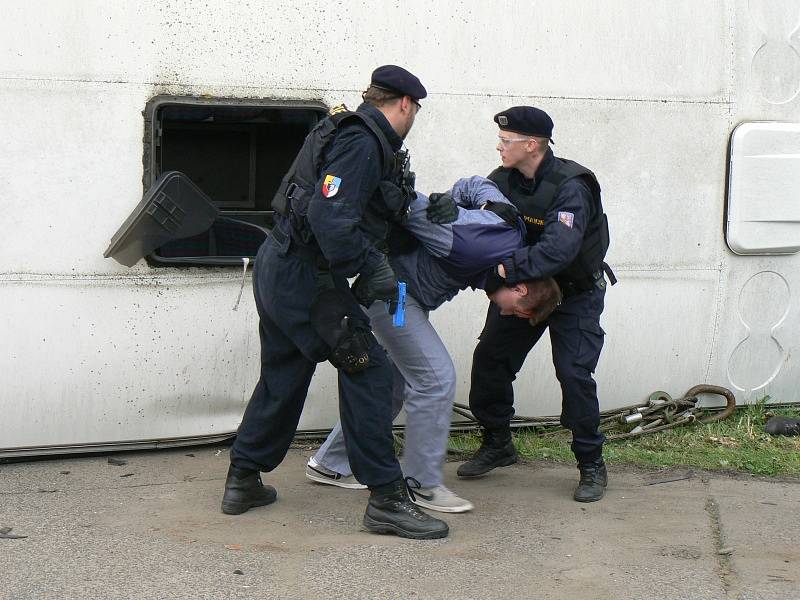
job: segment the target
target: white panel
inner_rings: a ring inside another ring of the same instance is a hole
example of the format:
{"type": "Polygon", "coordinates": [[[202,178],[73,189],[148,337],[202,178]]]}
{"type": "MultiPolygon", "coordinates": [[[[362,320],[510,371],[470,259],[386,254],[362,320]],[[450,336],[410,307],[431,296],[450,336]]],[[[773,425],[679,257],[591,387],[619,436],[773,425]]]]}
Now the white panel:
{"type": "MultiPolygon", "coordinates": [[[[603,410],[644,401],[652,391],[664,390],[677,397],[693,386],[706,381],[706,372],[714,334],[714,317],[719,276],[716,270],[663,272],[647,271],[618,271],[619,284],[607,289],[605,310],[600,323],[607,333],[596,375],[600,403],[603,410]]],[[[458,400],[467,404],[473,351],[484,322],[488,302],[483,292],[462,292],[455,300],[444,305],[432,314],[432,321],[453,355],[458,377],[458,400]]],[[[524,415],[558,415],[561,409],[561,392],[555,375],[547,332],[528,357],[514,385],[516,413],[524,415]]],[[[726,381],[712,381],[720,385],[726,385],[726,381]]]]}
{"type": "Polygon", "coordinates": [[[0,196],[3,200],[5,226],[11,234],[0,236],[0,251],[5,269],[12,272],[89,273],[106,270],[102,254],[112,235],[142,197],[143,120],[141,115],[148,93],[116,86],[27,82],[12,82],[0,87],[0,103],[16,108],[0,115],[0,127],[7,137],[14,140],[15,152],[0,152],[0,196]]]}
{"type": "Polygon", "coordinates": [[[800,251],[800,124],[792,123],[753,122],[739,125],[732,134],[728,200],[727,241],[732,250],[738,254],[786,254],[800,251]]]}
{"type": "MultiPolygon", "coordinates": [[[[204,277],[190,276],[63,278],[10,277],[0,281],[0,305],[4,307],[0,327],[0,340],[13,340],[0,355],[0,414],[4,415],[0,448],[97,443],[233,433],[236,429],[259,376],[259,334],[251,281],[248,276],[238,310],[232,311],[242,279],[230,273],[204,277]]],[[[314,375],[312,390],[300,423],[301,430],[331,427],[338,417],[336,371],[325,364],[314,375]]]]}
{"type": "Polygon", "coordinates": [[[800,52],[798,52],[798,32],[800,28],[800,5],[794,0],[749,0],[746,11],[741,11],[751,23],[747,33],[758,39],[753,44],[751,54],[742,56],[750,59],[750,76],[749,87],[759,100],[773,106],[777,106],[789,103],[796,99],[800,86],[800,52]]]}
{"type": "MultiPolygon", "coordinates": [[[[6,208],[6,235],[0,237],[4,268],[12,272],[73,274],[128,271],[102,255],[113,234],[142,197],[143,111],[146,101],[158,92],[150,86],[110,86],[93,83],[0,82],[0,103],[15,106],[15,111],[0,114],[0,127],[15,144],[16,152],[0,153],[0,194],[6,208]]],[[[598,174],[612,233],[611,261],[618,265],[714,266],[723,247],[720,226],[725,154],[720,144],[727,132],[725,113],[718,105],[635,103],[623,108],[598,101],[554,99],[540,105],[555,118],[556,154],[578,160],[598,174]],[[682,149],[665,159],[643,160],[654,149],[654,139],[682,149]]],[[[497,165],[496,128],[491,116],[511,103],[533,103],[533,98],[458,97],[444,96],[429,99],[408,139],[421,192],[446,190],[458,177],[487,173],[497,165]],[[466,115],[475,123],[465,128],[466,115]]],[[[331,106],[343,100],[353,104],[358,94],[325,93],[322,100],[331,106]]],[[[209,94],[238,96],[246,90],[226,88],[205,88],[209,94]]],[[[168,92],[188,94],[200,92],[196,89],[170,88],[168,92]]],[[[308,92],[281,90],[298,98],[309,99],[308,92]]]]}
{"type": "Polygon", "coordinates": [[[800,287],[800,254],[779,257],[732,257],[725,277],[723,294],[726,301],[720,306],[718,338],[714,350],[710,373],[711,381],[720,381],[735,392],[738,402],[754,402],[768,395],[775,401],[790,402],[799,400],[800,363],[794,358],[798,353],[800,341],[796,332],[800,330],[800,310],[797,291],[800,287]]]}
{"type": "Polygon", "coordinates": [[[2,282],[0,302],[4,308],[0,331],[3,340],[16,340],[0,357],[0,379],[3,383],[0,407],[4,423],[3,448],[35,444],[70,444],[202,435],[235,430],[257,374],[258,338],[252,298],[244,298],[238,312],[231,311],[239,287],[233,278],[212,280],[200,285],[188,280],[130,279],[2,282]]]}
{"type": "MultiPolygon", "coordinates": [[[[0,357],[0,376],[5,383],[0,405],[6,427],[2,447],[79,444],[213,434],[234,431],[258,377],[259,358],[258,330],[252,295],[246,289],[238,312],[231,311],[239,288],[235,276],[202,278],[119,278],[5,281],[0,289],[2,304],[7,307],[0,329],[1,338],[17,340],[10,352],[0,357]]],[[[601,407],[605,409],[639,401],[658,388],[679,394],[703,379],[712,336],[716,273],[696,272],[661,273],[620,273],[620,284],[609,290],[602,323],[608,334],[597,374],[601,407]],[[681,336],[644,334],[653,313],[670,323],[681,323],[681,336]]],[[[484,321],[487,301],[483,292],[465,292],[432,314],[432,320],[452,353],[459,378],[457,400],[467,404],[472,353],[484,321]]],[[[515,385],[518,414],[559,414],[560,392],[552,366],[549,343],[546,335],[528,358],[515,385]]],[[[333,426],[338,414],[336,372],[326,364],[317,369],[299,428],[315,429],[333,426]]]]}
{"type": "MultiPolygon", "coordinates": [[[[0,237],[0,253],[5,271],[31,273],[90,273],[109,272],[128,273],[128,269],[102,257],[111,237],[142,198],[143,111],[148,100],[159,93],[150,86],[112,86],[94,83],[54,82],[0,82],[0,104],[15,106],[14,110],[0,113],[0,131],[15,142],[15,152],[0,152],[0,197],[3,203],[6,234],[0,237]]],[[[229,89],[207,90],[217,96],[235,95],[229,89]]],[[[180,90],[183,94],[198,93],[193,90],[180,90]]]]}
{"type": "Polygon", "coordinates": [[[610,265],[631,268],[715,268],[725,250],[723,234],[724,186],[726,158],[725,144],[728,134],[727,111],[717,104],[651,103],[606,103],[598,101],[555,99],[544,101],[528,97],[506,98],[476,96],[457,98],[431,98],[421,112],[407,141],[412,153],[419,189],[426,193],[445,190],[459,177],[476,174],[486,175],[499,164],[496,146],[497,126],[491,119],[495,113],[513,104],[536,104],[548,111],[555,123],[556,155],[573,159],[590,168],[596,173],[603,191],[604,208],[608,214],[611,234],[610,265]],[[465,114],[472,120],[468,128],[464,124],[465,114]]]}
{"type": "Polygon", "coordinates": [[[489,93],[545,96],[720,99],[726,96],[729,36],[724,3],[707,4],[689,0],[646,2],[631,0],[535,2],[528,0],[498,0],[491,2],[410,0],[400,3],[357,1],[329,3],[288,0],[252,3],[184,0],[115,3],[96,0],[38,2],[35,10],[24,0],[4,0],[0,32],[0,77],[143,83],[222,84],[267,88],[363,90],[369,73],[377,64],[400,63],[419,73],[431,92],[452,94],[489,93]]]}
{"type": "MultiPolygon", "coordinates": [[[[331,4],[284,0],[266,3],[172,0],[133,3],[80,0],[3,1],[0,33],[0,127],[9,150],[0,154],[0,193],[4,229],[0,241],[0,337],[11,350],[0,354],[0,404],[5,444],[91,442],[233,431],[259,374],[257,322],[248,282],[239,312],[230,311],[239,289],[236,273],[211,269],[153,270],[141,263],[131,271],[101,257],[110,237],[142,196],[142,108],[156,94],[294,98],[355,105],[373,67],[385,63],[401,63],[419,74],[431,93],[408,140],[421,191],[441,191],[462,175],[486,173],[496,165],[494,113],[513,104],[539,104],[555,118],[556,153],[582,162],[599,174],[612,232],[610,259],[622,282],[609,290],[603,324],[608,334],[597,374],[602,408],[637,402],[659,387],[676,396],[701,381],[738,387],[740,401],[771,394],[776,400],[797,400],[797,335],[800,323],[796,294],[800,256],[738,257],[726,250],[722,229],[727,141],[734,124],[747,120],[798,121],[800,78],[800,8],[795,0],[744,0],[645,2],[630,0],[545,2],[521,0],[378,3],[354,0],[331,4]]],[[[764,241],[785,250],[798,222],[796,158],[758,158],[754,155],[799,154],[794,136],[784,146],[767,137],[770,150],[751,151],[744,182],[768,184],[777,176],[790,183],[729,212],[746,220],[728,223],[728,230],[748,249],[764,241]],[[759,218],[779,201],[784,203],[783,222],[759,218]]],[[[486,300],[481,293],[464,293],[431,316],[455,357],[459,380],[458,400],[466,403],[472,352],[484,319],[486,300]]],[[[519,414],[556,414],[561,400],[545,338],[527,360],[516,386],[519,414]]],[[[323,364],[316,374],[300,426],[311,430],[332,425],[337,416],[335,372],[323,364]]]]}

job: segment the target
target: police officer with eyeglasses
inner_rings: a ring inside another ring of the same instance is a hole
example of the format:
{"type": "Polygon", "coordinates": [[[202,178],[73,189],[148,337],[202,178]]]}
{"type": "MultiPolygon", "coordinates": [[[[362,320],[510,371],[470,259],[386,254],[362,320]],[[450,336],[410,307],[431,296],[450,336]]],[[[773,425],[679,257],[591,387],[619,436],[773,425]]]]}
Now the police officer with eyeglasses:
{"type": "Polygon", "coordinates": [[[276,501],[276,489],[261,482],[260,473],[272,471],[284,458],[295,433],[317,363],[327,360],[338,369],[341,419],[353,472],[371,491],[363,521],[366,529],[420,540],[447,537],[448,525],[420,510],[411,501],[394,451],[392,429],[392,367],[384,350],[377,344],[362,306],[379,303],[391,311],[396,304],[397,280],[387,258],[387,237],[393,221],[402,220],[414,190],[406,153],[402,151],[403,139],[410,130],[426,90],[417,77],[401,67],[388,65],[375,69],[362,103],[355,112],[339,106],[310,133],[272,202],[276,215],[275,227],[258,252],[253,273],[254,293],[260,321],[261,373],[232,447],[222,506],[225,514],[238,514],[276,501]],[[346,279],[358,275],[351,290],[346,279]]]}
{"type": "MultiPolygon", "coordinates": [[[[609,243],[608,227],[600,196],[600,187],[593,173],[577,163],[554,156],[551,150],[553,123],[545,111],[531,106],[517,106],[494,115],[499,128],[498,150],[503,164],[488,176],[520,211],[527,229],[526,245],[496,267],[496,288],[514,288],[520,281],[553,277],[560,286],[564,300],[545,321],[532,326],[510,301],[490,304],[485,325],[474,353],[469,401],[471,410],[483,428],[483,442],[473,457],[457,469],[460,477],[474,477],[518,461],[510,430],[514,398],[512,384],[527,355],[545,331],[549,330],[555,371],[562,390],[561,424],[573,432],[572,450],[578,462],[580,481],[574,493],[575,501],[588,502],[602,499],[607,483],[606,467],[602,457],[603,435],[599,429],[599,406],[593,374],[603,345],[604,333],[599,321],[604,305],[607,272],[612,285],[616,280],[604,260],[609,243]]],[[[492,298],[511,298],[513,293],[500,290],[492,298]]],[[[441,206],[441,217],[447,218],[448,206],[441,206]]]]}

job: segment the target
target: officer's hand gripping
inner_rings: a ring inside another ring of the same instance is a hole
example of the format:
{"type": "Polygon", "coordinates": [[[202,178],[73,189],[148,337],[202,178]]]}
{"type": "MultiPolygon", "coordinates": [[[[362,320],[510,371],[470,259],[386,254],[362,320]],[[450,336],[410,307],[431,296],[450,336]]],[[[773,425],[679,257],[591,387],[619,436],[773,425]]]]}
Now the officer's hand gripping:
{"type": "Polygon", "coordinates": [[[398,299],[398,282],[394,272],[385,257],[378,267],[368,276],[360,275],[354,283],[351,289],[356,299],[362,306],[369,308],[374,301],[379,300],[386,301],[389,305],[389,313],[393,315],[396,311],[398,299]]]}
{"type": "Polygon", "coordinates": [[[440,224],[454,223],[458,216],[458,208],[450,193],[444,193],[431,193],[429,196],[429,205],[427,209],[427,219],[433,223],[440,224]]]}
{"type": "Polygon", "coordinates": [[[519,216],[519,212],[513,205],[500,202],[488,202],[484,207],[484,209],[495,213],[507,224],[512,227],[516,226],[519,216]]]}

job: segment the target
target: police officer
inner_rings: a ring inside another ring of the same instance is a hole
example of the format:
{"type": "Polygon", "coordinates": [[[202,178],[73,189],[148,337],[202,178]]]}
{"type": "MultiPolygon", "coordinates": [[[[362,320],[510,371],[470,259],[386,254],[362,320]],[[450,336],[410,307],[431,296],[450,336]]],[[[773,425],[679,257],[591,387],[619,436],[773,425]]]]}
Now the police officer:
{"type": "Polygon", "coordinates": [[[549,328],[554,366],[562,391],[561,424],[573,431],[572,449],[578,463],[580,482],[574,494],[575,501],[587,502],[602,499],[607,483],[606,468],[602,457],[603,435],[599,430],[599,408],[595,382],[592,377],[602,348],[604,333],[598,322],[604,306],[606,269],[613,284],[613,275],[603,261],[608,245],[608,229],[600,198],[600,188],[593,173],[577,163],[555,157],[551,149],[553,122],[543,110],[528,106],[516,106],[494,116],[499,128],[498,150],[503,164],[488,176],[520,211],[527,228],[527,245],[497,266],[498,285],[513,287],[523,280],[554,277],[561,288],[564,301],[545,321],[533,326],[510,307],[490,304],[485,326],[474,352],[469,400],[471,410],[483,427],[483,442],[475,455],[457,470],[458,475],[464,477],[481,475],[497,467],[511,465],[518,460],[511,438],[510,420],[514,413],[512,384],[528,353],[545,331],[549,328]]]}
{"type": "Polygon", "coordinates": [[[283,459],[293,438],[316,364],[328,359],[338,370],[341,420],[347,442],[349,461],[357,478],[372,490],[363,520],[367,530],[418,539],[444,538],[448,533],[447,524],[424,513],[411,502],[394,450],[392,431],[392,368],[384,350],[376,343],[362,306],[396,298],[397,281],[383,250],[390,220],[403,218],[403,190],[414,189],[402,180],[408,163],[401,147],[427,92],[417,77],[400,67],[388,65],[375,70],[363,104],[354,113],[339,106],[310,133],[272,202],[277,218],[271,235],[258,251],[253,276],[254,293],[260,321],[261,375],[245,412],[233,447],[221,511],[236,515],[276,500],[275,488],[261,483],[260,472],[272,471],[283,459]],[[346,278],[359,275],[351,291],[346,278]]]}

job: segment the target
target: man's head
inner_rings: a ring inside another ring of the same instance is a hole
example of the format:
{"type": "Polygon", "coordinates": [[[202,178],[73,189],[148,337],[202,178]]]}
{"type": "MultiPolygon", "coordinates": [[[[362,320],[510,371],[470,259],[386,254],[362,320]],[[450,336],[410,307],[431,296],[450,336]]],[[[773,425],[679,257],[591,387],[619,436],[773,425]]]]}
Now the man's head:
{"type": "Polygon", "coordinates": [[[510,108],[495,115],[494,120],[498,125],[499,129],[497,149],[500,153],[503,166],[507,168],[516,168],[531,177],[552,140],[553,121],[547,113],[540,109],[529,106],[517,106],[510,108]]]}
{"type": "Polygon", "coordinates": [[[548,277],[544,279],[529,280],[510,285],[502,285],[491,293],[489,295],[490,300],[498,306],[502,315],[514,315],[521,318],[527,318],[533,326],[546,319],[561,302],[562,298],[561,290],[553,278],[548,277]]]}
{"type": "Polygon", "coordinates": [[[426,90],[418,78],[408,71],[399,66],[391,65],[384,65],[376,69],[372,74],[370,86],[362,95],[363,100],[377,107],[385,116],[400,137],[404,139],[413,125],[417,113],[421,107],[419,101],[427,96],[426,90]]]}

